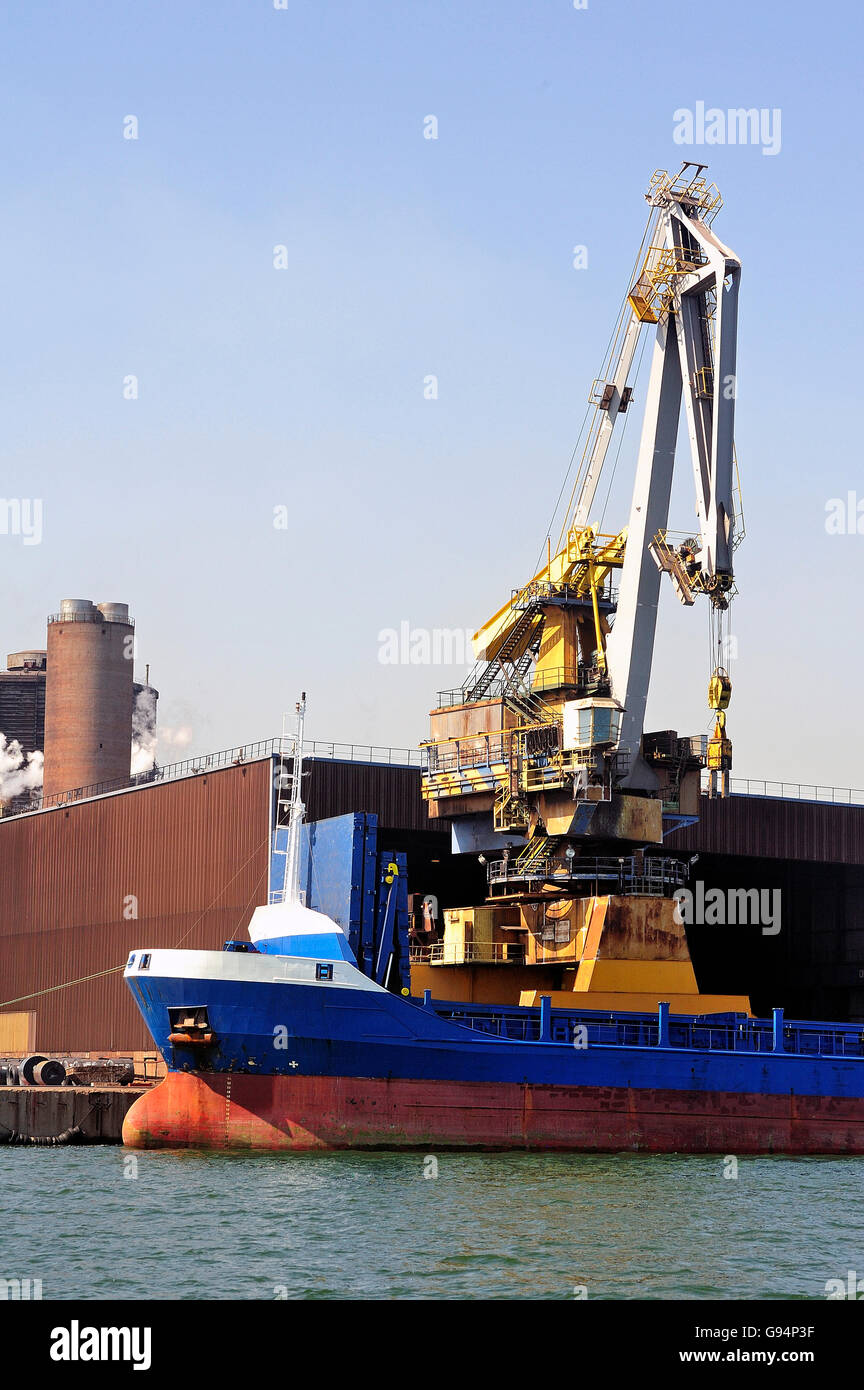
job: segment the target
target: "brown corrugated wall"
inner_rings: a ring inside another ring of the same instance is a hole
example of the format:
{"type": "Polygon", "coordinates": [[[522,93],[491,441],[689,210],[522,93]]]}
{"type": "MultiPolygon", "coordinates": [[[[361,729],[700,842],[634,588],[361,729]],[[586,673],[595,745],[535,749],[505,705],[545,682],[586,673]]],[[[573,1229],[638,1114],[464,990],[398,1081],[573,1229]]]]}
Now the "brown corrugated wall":
{"type": "Polygon", "coordinates": [[[219,949],[224,941],[245,928],[256,904],[266,901],[272,764],[267,760],[0,823],[0,1006],[15,1010],[36,1008],[36,1047],[43,1051],[139,1050],[153,1045],[119,973],[56,991],[56,986],[124,963],[132,947],[179,946],[219,949]],[[52,993],[14,1003],[8,1002],[46,989],[52,993]],[[137,919],[124,916],[132,910],[137,899],[137,919]]]}
{"type": "Polygon", "coordinates": [[[408,830],[442,830],[442,822],[430,821],[421,793],[421,774],[420,769],[394,765],[310,759],[309,785],[304,790],[308,820],[315,820],[356,811],[375,812],[378,816],[380,825],[408,830]]]}
{"type": "Polygon", "coordinates": [[[864,807],[745,796],[734,796],[726,798],[699,797],[700,823],[668,835],[664,843],[667,849],[786,860],[859,865],[864,864],[864,807]]]}

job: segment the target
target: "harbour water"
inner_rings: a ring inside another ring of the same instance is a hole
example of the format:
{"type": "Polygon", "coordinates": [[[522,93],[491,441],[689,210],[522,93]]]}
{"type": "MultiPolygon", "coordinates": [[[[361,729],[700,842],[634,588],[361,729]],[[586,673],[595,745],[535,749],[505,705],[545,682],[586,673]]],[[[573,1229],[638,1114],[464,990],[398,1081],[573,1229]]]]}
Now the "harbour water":
{"type": "Polygon", "coordinates": [[[831,1280],[864,1279],[864,1222],[860,1200],[862,1159],[739,1158],[718,1156],[324,1153],[305,1155],[132,1153],[118,1147],[0,1150],[0,1279],[40,1280],[43,1300],[374,1299],[825,1300],[831,1280]]]}

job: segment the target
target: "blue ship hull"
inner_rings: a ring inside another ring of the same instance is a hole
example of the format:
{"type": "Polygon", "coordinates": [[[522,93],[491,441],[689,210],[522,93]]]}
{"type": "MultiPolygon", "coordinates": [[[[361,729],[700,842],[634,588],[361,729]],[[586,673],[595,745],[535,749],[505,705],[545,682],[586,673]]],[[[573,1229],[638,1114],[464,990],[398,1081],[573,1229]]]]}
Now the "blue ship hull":
{"type": "Polygon", "coordinates": [[[538,1147],[688,1149],[729,1151],[864,1152],[864,1045],[860,1028],[719,1015],[694,1020],[658,1015],[599,1015],[567,1010],[497,1008],[407,1000],[381,989],[349,964],[274,956],[161,951],[149,953],[145,970],[133,956],[126,979],[169,1069],[169,1080],[131,1108],[124,1134],[127,1142],[285,1147],[422,1144],[538,1147]]]}

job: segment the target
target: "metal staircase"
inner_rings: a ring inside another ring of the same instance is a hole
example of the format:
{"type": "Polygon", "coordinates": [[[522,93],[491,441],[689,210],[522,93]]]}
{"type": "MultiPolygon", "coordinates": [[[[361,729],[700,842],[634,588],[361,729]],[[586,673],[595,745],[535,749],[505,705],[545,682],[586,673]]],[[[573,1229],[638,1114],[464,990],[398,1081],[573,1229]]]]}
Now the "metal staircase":
{"type": "Polygon", "coordinates": [[[476,679],[471,678],[465,689],[465,703],[482,700],[489,692],[498,675],[504,675],[505,686],[511,681],[522,681],[530,669],[534,653],[534,647],[541,634],[544,615],[535,607],[525,609],[493,660],[485,663],[480,669],[476,679]]]}
{"type": "Polygon", "coordinates": [[[510,865],[510,875],[517,877],[528,873],[551,853],[551,847],[555,838],[545,834],[536,834],[529,842],[510,865]]]}

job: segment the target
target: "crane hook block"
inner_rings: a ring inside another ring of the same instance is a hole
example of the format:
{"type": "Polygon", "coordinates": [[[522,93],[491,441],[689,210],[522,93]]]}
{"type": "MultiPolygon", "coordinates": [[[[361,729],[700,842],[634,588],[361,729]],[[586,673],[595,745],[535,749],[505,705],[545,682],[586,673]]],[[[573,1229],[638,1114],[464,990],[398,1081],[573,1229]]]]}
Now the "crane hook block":
{"type": "Polygon", "coordinates": [[[721,712],[718,716],[712,737],[708,740],[706,763],[707,768],[711,771],[729,771],[732,766],[732,742],[726,735],[725,729],[726,719],[725,714],[721,712]]]}
{"type": "Polygon", "coordinates": [[[724,668],[717,668],[710,678],[708,692],[708,702],[711,709],[719,711],[727,708],[730,702],[732,685],[730,679],[724,668]]]}

